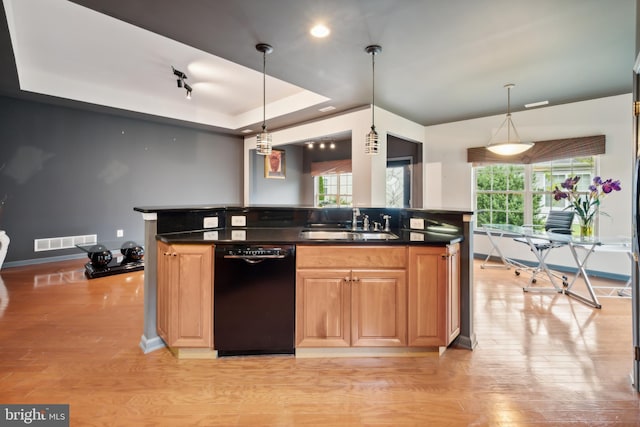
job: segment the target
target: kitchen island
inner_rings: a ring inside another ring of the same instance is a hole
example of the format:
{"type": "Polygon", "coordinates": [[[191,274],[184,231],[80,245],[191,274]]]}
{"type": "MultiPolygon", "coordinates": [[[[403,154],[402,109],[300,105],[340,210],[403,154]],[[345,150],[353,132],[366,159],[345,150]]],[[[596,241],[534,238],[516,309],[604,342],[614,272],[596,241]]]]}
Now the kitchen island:
{"type": "Polygon", "coordinates": [[[140,345],[145,353],[167,345],[180,357],[215,357],[217,353],[214,336],[214,271],[220,262],[214,262],[214,249],[229,245],[254,247],[291,245],[296,250],[295,301],[287,302],[295,307],[295,355],[300,356],[331,350],[330,354],[382,354],[389,350],[415,351],[435,348],[441,351],[451,344],[471,349],[476,345],[471,318],[472,251],[471,246],[471,213],[465,211],[374,208],[360,208],[354,225],[354,212],[348,208],[336,208],[205,206],[174,206],[170,207],[136,207],[145,220],[146,268],[145,275],[145,327],[140,345]]]}

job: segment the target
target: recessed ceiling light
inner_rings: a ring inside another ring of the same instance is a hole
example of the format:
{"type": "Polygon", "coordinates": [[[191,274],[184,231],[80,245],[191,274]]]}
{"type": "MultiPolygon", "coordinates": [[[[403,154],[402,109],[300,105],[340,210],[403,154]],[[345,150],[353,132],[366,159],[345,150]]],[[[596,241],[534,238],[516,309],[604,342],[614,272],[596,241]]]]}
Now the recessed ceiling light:
{"type": "Polygon", "coordinates": [[[321,112],[327,112],[335,109],[335,107],[333,106],[329,106],[321,108],[318,110],[321,112]]]}
{"type": "Polygon", "coordinates": [[[311,28],[310,33],[313,36],[317,38],[322,38],[327,37],[330,33],[330,29],[326,26],[323,24],[317,24],[311,28]]]}
{"type": "Polygon", "coordinates": [[[247,134],[252,132],[252,130],[250,129],[246,129],[242,131],[242,133],[247,134]]]}
{"type": "Polygon", "coordinates": [[[530,108],[537,107],[550,104],[549,103],[548,99],[544,101],[537,102],[526,104],[525,103],[525,108],[530,108]]]}

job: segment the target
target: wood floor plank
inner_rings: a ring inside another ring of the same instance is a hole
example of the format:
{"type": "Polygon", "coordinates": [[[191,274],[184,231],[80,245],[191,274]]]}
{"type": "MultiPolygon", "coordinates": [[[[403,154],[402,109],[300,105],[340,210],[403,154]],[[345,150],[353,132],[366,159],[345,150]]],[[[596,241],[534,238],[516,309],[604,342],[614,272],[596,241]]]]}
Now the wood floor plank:
{"type": "MultiPolygon", "coordinates": [[[[451,348],[443,354],[416,358],[375,358],[297,359],[287,356],[236,357],[213,360],[178,360],[166,349],[144,355],[138,346],[143,325],[143,271],[92,280],[83,277],[81,260],[6,269],[0,273],[10,299],[0,317],[0,404],[69,403],[73,426],[486,426],[600,426],[640,425],[640,398],[629,383],[632,366],[631,307],[629,298],[603,297],[600,311],[558,293],[523,293],[527,278],[506,270],[484,270],[475,264],[474,322],[479,346],[473,351],[451,348]]],[[[594,279],[604,287],[620,283],[594,279]]]]}

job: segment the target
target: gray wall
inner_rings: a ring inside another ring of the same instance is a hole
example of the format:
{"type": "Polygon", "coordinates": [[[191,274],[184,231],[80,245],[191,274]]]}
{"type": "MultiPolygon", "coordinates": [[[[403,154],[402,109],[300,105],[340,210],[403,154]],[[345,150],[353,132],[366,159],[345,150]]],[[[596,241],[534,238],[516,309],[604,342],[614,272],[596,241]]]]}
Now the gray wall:
{"type": "Polygon", "coordinates": [[[256,154],[255,149],[250,152],[250,185],[249,192],[250,204],[255,205],[305,205],[303,198],[303,147],[294,145],[281,146],[276,148],[285,150],[285,179],[264,178],[264,156],[256,154]]]}
{"type": "Polygon", "coordinates": [[[97,234],[99,240],[116,240],[116,229],[124,229],[124,240],[143,240],[144,229],[141,215],[131,210],[136,206],[188,204],[240,204],[242,199],[242,138],[183,127],[9,98],[0,96],[0,200],[5,199],[0,216],[0,227],[12,238],[6,262],[16,264],[35,259],[74,255],[79,252],[74,249],[40,252],[34,252],[34,239],[76,235],[97,234]]]}

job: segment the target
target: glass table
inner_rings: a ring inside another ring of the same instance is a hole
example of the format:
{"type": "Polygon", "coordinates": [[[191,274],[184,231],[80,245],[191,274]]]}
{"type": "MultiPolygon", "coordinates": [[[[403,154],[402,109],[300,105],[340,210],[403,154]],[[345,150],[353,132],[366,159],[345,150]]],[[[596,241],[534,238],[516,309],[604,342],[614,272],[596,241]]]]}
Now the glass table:
{"type": "Polygon", "coordinates": [[[77,248],[85,252],[90,260],[85,266],[85,275],[90,279],[128,272],[144,270],[144,247],[132,241],[107,241],[89,244],[84,244],[76,245],[77,248]]]}
{"type": "Polygon", "coordinates": [[[495,250],[500,257],[503,265],[498,267],[531,270],[531,266],[505,256],[500,249],[497,238],[502,237],[519,238],[529,245],[538,262],[538,268],[549,278],[552,288],[528,287],[522,289],[527,292],[543,292],[547,291],[563,293],[593,307],[600,309],[601,305],[595,293],[586,269],[587,263],[591,255],[598,247],[625,248],[630,252],[630,240],[623,238],[606,238],[596,237],[585,239],[578,236],[542,231],[529,227],[518,226],[507,224],[485,224],[483,227],[492,246],[491,250],[481,267],[488,268],[487,262],[495,250]],[[545,261],[548,254],[554,249],[561,247],[568,247],[578,271],[569,283],[566,276],[562,276],[562,283],[558,284],[557,277],[549,268],[545,261]],[[588,296],[578,293],[572,289],[579,279],[585,284],[588,296]],[[542,253],[536,249],[535,244],[541,241],[550,242],[550,249],[542,253]]]}

